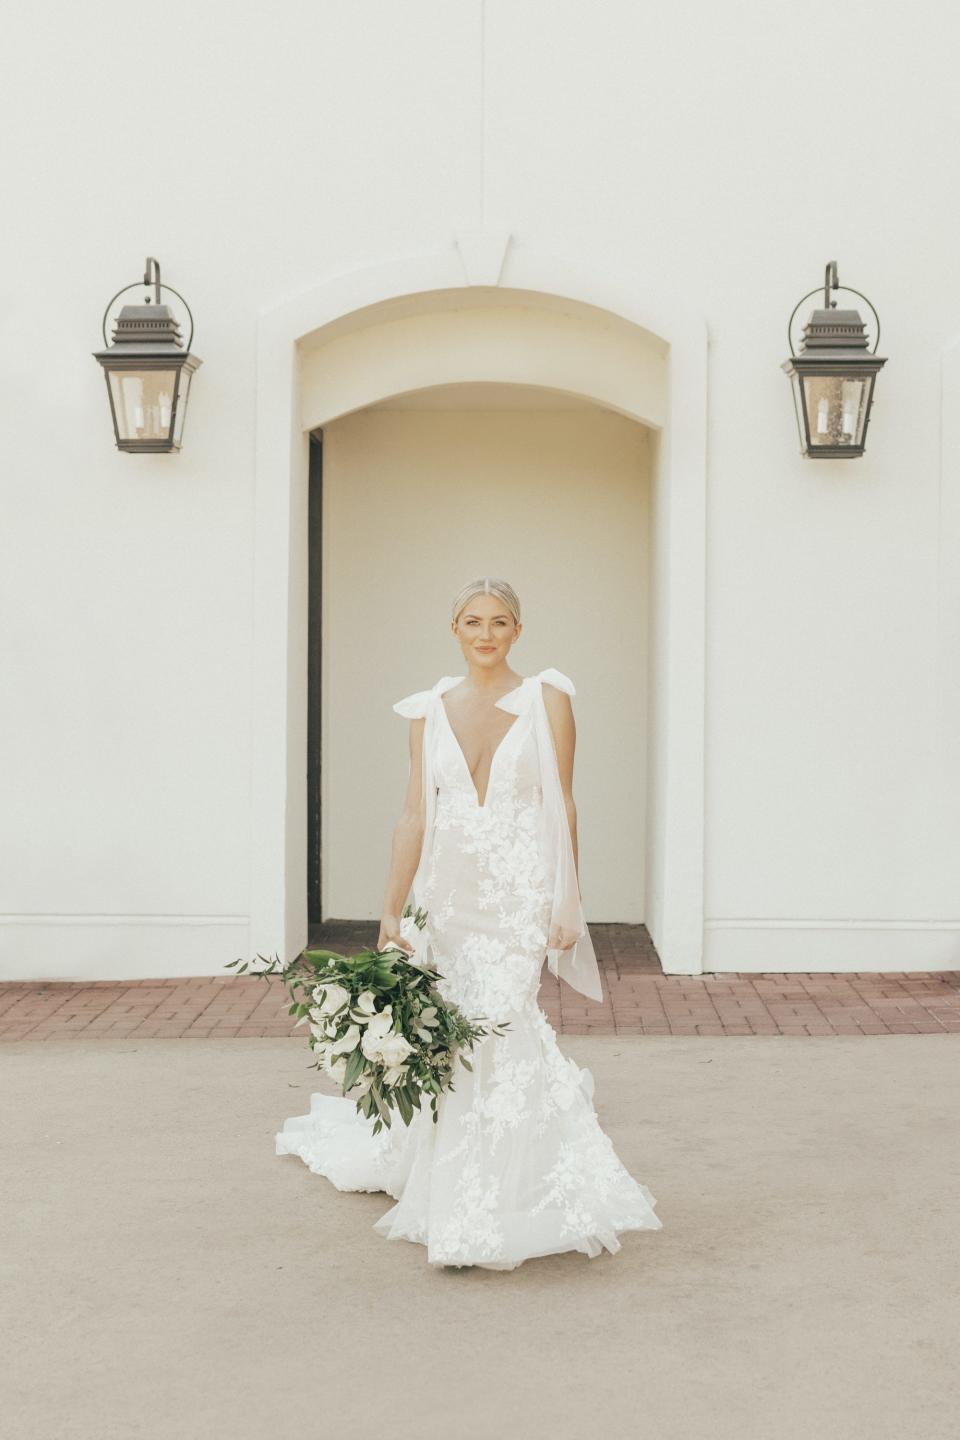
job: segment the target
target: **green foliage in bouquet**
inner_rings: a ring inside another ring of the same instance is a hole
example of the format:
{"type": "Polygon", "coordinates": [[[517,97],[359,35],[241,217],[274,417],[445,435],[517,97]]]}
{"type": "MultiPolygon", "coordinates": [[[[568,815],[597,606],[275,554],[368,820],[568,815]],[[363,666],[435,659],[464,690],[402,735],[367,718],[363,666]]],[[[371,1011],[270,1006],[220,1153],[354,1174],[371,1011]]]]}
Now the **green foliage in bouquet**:
{"type": "MultiPolygon", "coordinates": [[[[457,1059],[467,1070],[473,1069],[464,1053],[488,1034],[502,1035],[509,1022],[486,1026],[468,1019],[436,990],[437,970],[415,963],[400,946],[391,945],[383,950],[367,949],[349,957],[326,949],[307,949],[284,968],[278,958],[255,957],[265,967],[251,972],[263,976],[280,975],[292,998],[289,1013],[298,1015],[297,1025],[308,1023],[311,1034],[310,1044],[317,1057],[313,1065],[340,1083],[343,1094],[355,1096],[357,1111],[374,1120],[373,1134],[390,1125],[393,1110],[409,1125],[424,1096],[429,1097],[435,1123],[438,1097],[447,1089],[454,1090],[453,1073],[457,1059]]],[[[428,912],[407,906],[403,912],[422,931],[428,912]]],[[[244,974],[254,962],[238,960],[227,965],[244,974]]]]}

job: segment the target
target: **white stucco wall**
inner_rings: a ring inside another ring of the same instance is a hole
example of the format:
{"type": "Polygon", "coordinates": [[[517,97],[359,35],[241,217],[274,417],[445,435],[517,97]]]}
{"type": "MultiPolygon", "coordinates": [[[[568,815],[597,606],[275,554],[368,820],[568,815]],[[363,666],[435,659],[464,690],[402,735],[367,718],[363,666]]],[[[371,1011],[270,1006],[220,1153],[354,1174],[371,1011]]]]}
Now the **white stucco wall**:
{"type": "Polygon", "coordinates": [[[582,266],[630,272],[685,298],[710,326],[705,761],[705,963],[716,969],[898,969],[960,966],[960,646],[960,476],[955,439],[960,286],[954,246],[960,203],[945,166],[960,115],[954,72],[960,21],[940,0],[911,6],[674,3],[406,3],[166,6],[156,40],[111,6],[60,3],[24,6],[6,16],[0,78],[4,149],[2,413],[4,732],[0,756],[0,965],[7,976],[213,974],[249,942],[256,327],[259,313],[337,273],[446,245],[458,227],[506,226],[523,245],[574,256],[582,266]],[[194,307],[200,356],[181,455],[137,458],[114,450],[101,371],[92,359],[105,300],[139,275],[148,252],[194,307]],[[864,460],[829,464],[799,458],[783,360],[788,312],[835,257],[842,281],[868,293],[883,317],[882,371],[864,460]],[[833,90],[849,64],[858,84],[833,90]]]}

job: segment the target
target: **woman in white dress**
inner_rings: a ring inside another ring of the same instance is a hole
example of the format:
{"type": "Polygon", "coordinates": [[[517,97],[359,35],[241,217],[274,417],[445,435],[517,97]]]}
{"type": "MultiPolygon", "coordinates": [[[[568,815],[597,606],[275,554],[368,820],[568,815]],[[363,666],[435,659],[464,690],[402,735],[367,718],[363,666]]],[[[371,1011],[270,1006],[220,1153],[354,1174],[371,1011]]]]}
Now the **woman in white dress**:
{"type": "Polygon", "coordinates": [[[525,679],[511,670],[507,656],[521,632],[519,601],[507,582],[480,578],[464,587],[454,602],[451,627],[468,667],[466,675],[449,675],[393,704],[394,710],[411,721],[409,784],[404,809],[396,827],[377,948],[396,944],[439,970],[438,990],[472,1019],[509,1023],[502,1036],[490,1035],[473,1047],[471,1072],[457,1065],[454,1089],[440,1098],[436,1123],[427,1105],[407,1128],[398,1121],[375,1136],[351,1097],[313,1094],[310,1115],[289,1118],[275,1138],[277,1154],[294,1154],[342,1190],[382,1190],[397,1201],[373,1226],[381,1235],[423,1243],[430,1264],[512,1269],[528,1258],[574,1249],[590,1256],[619,1249],[618,1231],[662,1228],[651,1192],[627,1172],[595,1116],[592,1073],[564,1056],[537,998],[544,959],[561,979],[594,1000],[602,995],[596,956],[583,916],[577,871],[576,811],[571,791],[575,740],[572,681],[552,667],[525,679]],[[429,912],[423,931],[401,916],[411,887],[414,904],[429,912]]]}

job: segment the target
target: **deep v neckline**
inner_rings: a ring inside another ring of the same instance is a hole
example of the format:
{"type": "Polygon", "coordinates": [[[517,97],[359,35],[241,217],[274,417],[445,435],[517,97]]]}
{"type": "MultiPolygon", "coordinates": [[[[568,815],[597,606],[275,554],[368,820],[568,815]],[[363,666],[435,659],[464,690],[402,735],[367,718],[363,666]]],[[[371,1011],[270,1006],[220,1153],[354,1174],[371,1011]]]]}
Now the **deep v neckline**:
{"type": "MultiPolygon", "coordinates": [[[[495,747],[491,759],[484,799],[480,801],[478,791],[463,748],[453,728],[444,700],[444,692],[440,692],[437,697],[447,729],[462,763],[473,793],[477,809],[486,810],[492,786],[495,762],[504,745],[522,718],[519,713],[495,747]]],[[[530,677],[526,677],[518,686],[502,695],[494,701],[495,705],[520,691],[530,677]]]]}

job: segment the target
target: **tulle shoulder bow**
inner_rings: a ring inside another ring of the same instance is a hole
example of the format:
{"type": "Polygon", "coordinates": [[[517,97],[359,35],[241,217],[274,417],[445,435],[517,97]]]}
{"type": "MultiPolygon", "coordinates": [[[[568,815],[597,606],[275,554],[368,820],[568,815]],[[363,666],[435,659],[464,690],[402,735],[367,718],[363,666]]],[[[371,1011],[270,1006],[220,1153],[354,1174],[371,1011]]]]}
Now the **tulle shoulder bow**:
{"type": "Polygon", "coordinates": [[[402,716],[409,718],[421,718],[428,714],[432,699],[461,680],[463,676],[443,676],[431,689],[414,692],[392,704],[392,709],[402,716]]]}
{"type": "Polygon", "coordinates": [[[542,682],[547,682],[571,695],[575,695],[575,688],[572,681],[560,671],[551,667],[523,680],[521,684],[494,702],[497,707],[514,714],[521,715],[534,703],[535,693],[540,687],[542,682]]]}
{"type": "Polygon", "coordinates": [[[541,682],[546,682],[572,696],[576,694],[575,686],[570,678],[558,670],[552,667],[548,667],[539,673],[535,678],[541,682]]]}

